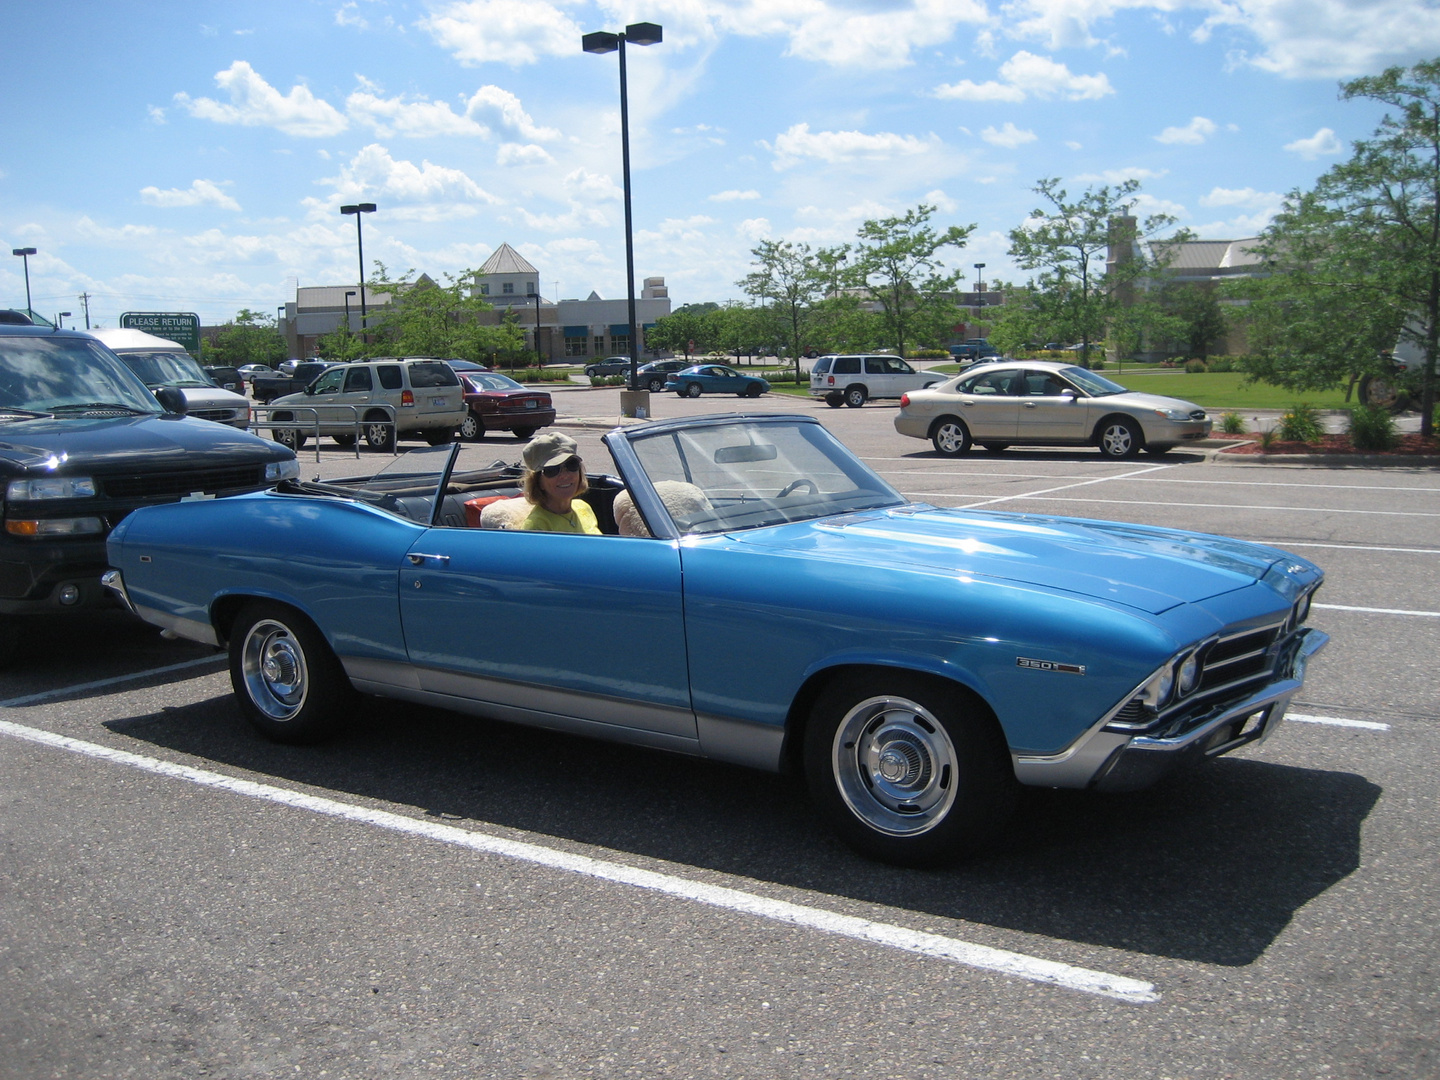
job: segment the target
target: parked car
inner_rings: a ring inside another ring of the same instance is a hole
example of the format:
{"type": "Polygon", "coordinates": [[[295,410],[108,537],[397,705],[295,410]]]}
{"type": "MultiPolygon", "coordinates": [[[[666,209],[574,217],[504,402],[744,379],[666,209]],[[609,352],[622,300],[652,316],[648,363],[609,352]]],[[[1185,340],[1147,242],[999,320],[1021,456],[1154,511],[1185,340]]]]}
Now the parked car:
{"type": "Polygon", "coordinates": [[[248,429],[250,421],[250,402],[241,394],[217,386],[183,347],[172,341],[130,327],[86,331],[105,344],[153,391],[166,387],[178,388],[184,397],[189,416],[223,424],[243,430],[248,429]]]}
{"type": "Polygon", "coordinates": [[[483,439],[487,432],[508,430],[519,440],[529,439],[539,428],[554,424],[556,415],[550,393],[527,387],[506,376],[488,372],[461,372],[460,376],[467,412],[459,426],[459,435],[466,440],[483,439]]]}
{"type": "Polygon", "coordinates": [[[1000,356],[1000,352],[985,339],[968,339],[962,343],[951,346],[949,350],[952,356],[958,360],[972,362],[987,358],[1000,356]]]}
{"type": "Polygon", "coordinates": [[[307,361],[294,364],[286,371],[284,363],[279,370],[259,372],[251,379],[251,395],[257,403],[268,404],[285,395],[302,392],[311,383],[323,373],[337,365],[324,361],[307,361]]]}
{"type": "Polygon", "coordinates": [[[670,359],[650,362],[640,366],[638,370],[640,387],[654,392],[663,391],[669,375],[693,366],[691,361],[683,359],[670,359]]]}
{"type": "Polygon", "coordinates": [[[441,359],[396,358],[338,364],[322,373],[300,393],[274,399],[268,418],[276,441],[298,450],[310,435],[328,436],[343,446],[353,446],[360,434],[372,450],[392,453],[400,436],[417,434],[433,445],[449,442],[468,414],[459,377],[451,366],[441,359]]]}
{"type": "Polygon", "coordinates": [[[703,393],[728,393],[743,397],[757,397],[769,391],[770,385],[767,380],[757,376],[746,375],[725,365],[713,364],[704,364],[691,366],[670,374],[667,378],[664,389],[685,397],[697,398],[703,393]]]}
{"type": "Polygon", "coordinates": [[[252,383],[257,376],[273,373],[274,369],[265,364],[247,364],[236,369],[247,384],[252,383]]]}
{"type": "Polygon", "coordinates": [[[170,385],[153,392],[111,351],[87,333],[8,323],[0,326],[0,493],[3,497],[3,527],[0,531],[0,660],[7,659],[26,618],[41,614],[70,614],[113,605],[113,597],[99,586],[107,565],[104,541],[111,528],[137,507],[185,499],[208,498],[258,490],[299,473],[291,451],[231,427],[183,417],[185,396],[170,385]]]}
{"type": "Polygon", "coordinates": [[[882,354],[858,355],[830,355],[819,357],[811,368],[810,395],[824,399],[833,409],[843,404],[854,409],[862,406],[870,399],[899,399],[904,393],[944,381],[946,376],[938,373],[920,372],[900,357],[882,354]]]}
{"type": "Polygon", "coordinates": [[[1180,443],[1208,437],[1213,423],[1204,410],[1190,402],[1164,396],[1133,392],[1093,371],[1076,366],[1044,361],[989,363],[935,386],[905,395],[893,424],[899,434],[930,440],[937,451],[949,455],[965,455],[975,442],[996,453],[1013,445],[1094,445],[1108,457],[1125,458],[1145,449],[1152,454],[1164,454],[1180,443]]]}
{"type": "Polygon", "coordinates": [[[608,376],[629,374],[631,366],[631,359],[627,356],[612,356],[586,365],[583,372],[587,376],[608,376]]]}
{"type": "Polygon", "coordinates": [[[454,359],[448,358],[444,361],[449,364],[458,373],[483,372],[487,372],[491,370],[488,366],[464,359],[454,359]]]}
{"type": "Polygon", "coordinates": [[[245,380],[236,367],[229,366],[206,365],[201,368],[215,385],[221,388],[243,395],[245,391],[245,380]]]}
{"type": "Polygon", "coordinates": [[[458,445],[412,451],[387,475],[318,482],[287,481],[256,496],[139,510],[110,536],[111,585],[146,622],[229,651],[232,686],[243,715],[266,737],[299,744],[328,737],[352,717],[354,691],[805,776],[815,801],[843,837],[866,854],[902,864],[943,861],[995,837],[1020,785],[1107,790],[1144,788],[1173,770],[1259,742],[1276,728],[1326,635],[1305,625],[1322,573],[1313,563],[1275,548],[1190,531],[911,503],[849,452],[813,417],[778,414],[658,421],[605,434],[616,475],[592,463],[588,499],[606,536],[581,536],[486,527],[518,493],[522,470],[510,465],[457,473],[458,445]]]}

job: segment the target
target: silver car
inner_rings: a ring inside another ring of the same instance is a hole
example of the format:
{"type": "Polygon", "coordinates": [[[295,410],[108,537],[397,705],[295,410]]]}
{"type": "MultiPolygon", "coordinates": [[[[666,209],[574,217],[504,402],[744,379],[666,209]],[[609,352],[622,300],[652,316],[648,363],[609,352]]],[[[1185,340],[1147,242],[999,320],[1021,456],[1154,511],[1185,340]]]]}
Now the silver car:
{"type": "Polygon", "coordinates": [[[939,385],[905,394],[894,423],[900,434],[930,440],[938,452],[958,457],[977,443],[994,452],[1012,445],[1093,445],[1112,458],[1129,457],[1144,449],[1153,454],[1164,454],[1180,443],[1207,438],[1213,423],[1202,408],[1181,399],[1131,391],[1091,370],[1073,365],[1038,361],[988,363],[939,385]]]}

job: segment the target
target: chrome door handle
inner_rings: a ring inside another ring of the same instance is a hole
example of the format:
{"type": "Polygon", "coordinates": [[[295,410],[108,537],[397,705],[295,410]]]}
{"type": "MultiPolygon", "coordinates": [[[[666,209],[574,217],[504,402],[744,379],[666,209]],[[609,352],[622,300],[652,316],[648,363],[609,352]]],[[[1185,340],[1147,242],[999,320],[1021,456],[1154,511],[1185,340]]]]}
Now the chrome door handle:
{"type": "Polygon", "coordinates": [[[449,556],[440,554],[416,553],[409,553],[407,556],[412,565],[419,566],[426,560],[432,560],[442,565],[448,564],[449,556]]]}

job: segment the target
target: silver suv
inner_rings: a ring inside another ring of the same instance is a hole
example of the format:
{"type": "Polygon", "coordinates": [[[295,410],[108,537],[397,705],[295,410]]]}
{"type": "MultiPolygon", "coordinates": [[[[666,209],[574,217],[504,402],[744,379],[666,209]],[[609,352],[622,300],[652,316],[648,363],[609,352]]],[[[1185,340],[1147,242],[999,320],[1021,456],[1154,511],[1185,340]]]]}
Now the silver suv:
{"type": "Polygon", "coordinates": [[[871,398],[898,399],[905,393],[943,382],[948,376],[917,371],[901,358],[884,354],[828,355],[816,359],[811,371],[810,396],[823,398],[832,409],[845,405],[852,408],[862,407],[871,398]]]}
{"type": "Polygon", "coordinates": [[[414,432],[434,446],[449,442],[466,413],[463,389],[453,368],[445,360],[426,358],[396,358],[340,364],[322,373],[300,393],[281,396],[270,403],[269,422],[275,440],[298,451],[311,433],[328,436],[343,446],[352,446],[361,435],[371,449],[391,453],[399,436],[414,432]],[[288,420],[295,426],[277,426],[288,420]]]}

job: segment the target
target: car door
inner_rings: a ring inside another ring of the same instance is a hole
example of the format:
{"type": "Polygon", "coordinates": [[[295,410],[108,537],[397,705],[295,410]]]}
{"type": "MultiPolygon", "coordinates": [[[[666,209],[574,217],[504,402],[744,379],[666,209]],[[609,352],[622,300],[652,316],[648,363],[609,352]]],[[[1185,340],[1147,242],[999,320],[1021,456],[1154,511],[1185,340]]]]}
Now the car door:
{"type": "Polygon", "coordinates": [[[1024,373],[1024,392],[1019,411],[1017,436],[1019,440],[1033,439],[1049,442],[1084,442],[1088,435],[1088,410],[1073,388],[1056,373],[1028,368],[1024,373]]]}
{"type": "Polygon", "coordinates": [[[309,388],[310,392],[306,396],[305,406],[315,410],[313,417],[303,408],[296,409],[296,415],[302,426],[309,428],[313,420],[318,420],[327,434],[341,421],[342,413],[349,411],[335,407],[343,400],[343,392],[348,371],[344,368],[334,368],[321,374],[309,388]]]}
{"type": "Polygon", "coordinates": [[[433,528],[422,534],[398,568],[401,615],[409,657],[424,690],[495,707],[490,711],[536,725],[693,750],[696,731],[687,672],[679,546],[663,540],[500,530],[433,528]]]}
{"type": "Polygon", "coordinates": [[[1021,399],[1018,393],[1021,383],[1021,372],[1015,369],[992,370],[979,372],[962,380],[956,389],[959,406],[959,414],[965,421],[975,441],[1000,441],[1011,442],[1015,440],[1021,399]]]}

